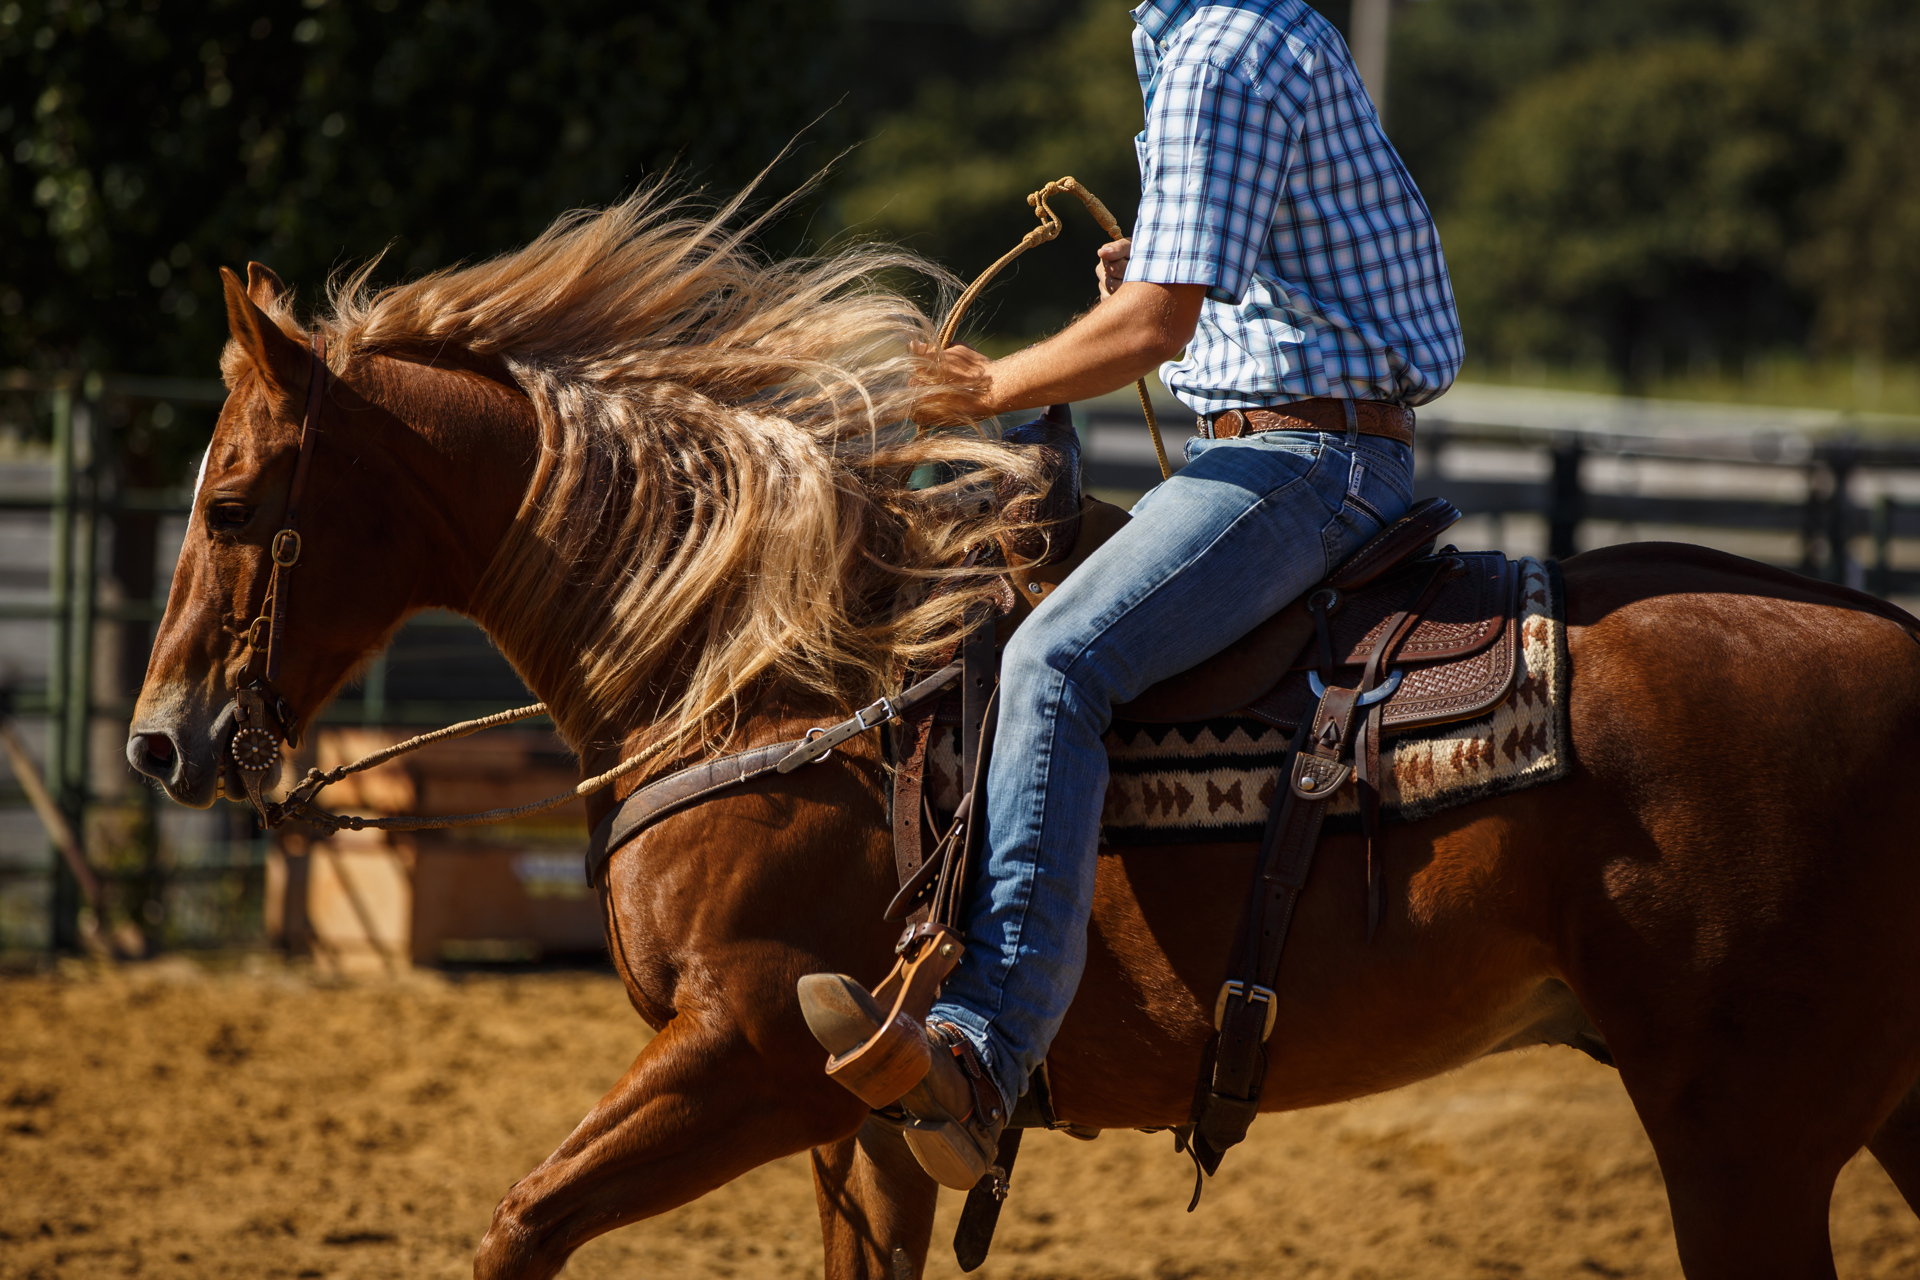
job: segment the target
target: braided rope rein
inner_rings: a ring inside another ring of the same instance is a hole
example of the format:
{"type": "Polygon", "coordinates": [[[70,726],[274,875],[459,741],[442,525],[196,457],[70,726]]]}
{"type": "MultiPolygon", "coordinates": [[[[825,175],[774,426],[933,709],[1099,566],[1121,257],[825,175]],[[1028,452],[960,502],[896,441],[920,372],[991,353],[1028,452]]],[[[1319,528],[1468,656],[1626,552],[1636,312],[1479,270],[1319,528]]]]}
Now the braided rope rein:
{"type": "Polygon", "coordinates": [[[292,817],[314,824],[329,836],[340,830],[414,830],[499,823],[557,808],[596,792],[637,770],[652,754],[642,753],[628,758],[613,769],[583,781],[570,790],[526,804],[451,816],[400,815],[383,818],[336,814],[320,808],[312,802],[320,790],[353,775],[438,742],[464,737],[482,730],[546,714],[548,706],[543,702],[462,722],[385,747],[348,764],[324,772],[315,766],[281,803],[270,807],[269,827],[292,817]]]}

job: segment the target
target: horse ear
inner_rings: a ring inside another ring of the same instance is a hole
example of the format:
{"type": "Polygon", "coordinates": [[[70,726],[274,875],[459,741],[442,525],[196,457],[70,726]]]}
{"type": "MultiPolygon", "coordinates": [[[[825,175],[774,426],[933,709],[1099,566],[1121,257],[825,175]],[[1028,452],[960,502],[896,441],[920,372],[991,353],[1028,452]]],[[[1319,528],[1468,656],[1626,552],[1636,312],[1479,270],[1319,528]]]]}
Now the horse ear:
{"type": "Polygon", "coordinates": [[[284,401],[297,405],[305,394],[310,377],[309,352],[285,334],[251,297],[235,272],[223,266],[221,272],[232,340],[268,381],[284,401]]]}
{"type": "Polygon", "coordinates": [[[272,269],[258,262],[249,262],[247,270],[247,294],[254,303],[264,310],[272,306],[286,296],[288,288],[272,269]]]}

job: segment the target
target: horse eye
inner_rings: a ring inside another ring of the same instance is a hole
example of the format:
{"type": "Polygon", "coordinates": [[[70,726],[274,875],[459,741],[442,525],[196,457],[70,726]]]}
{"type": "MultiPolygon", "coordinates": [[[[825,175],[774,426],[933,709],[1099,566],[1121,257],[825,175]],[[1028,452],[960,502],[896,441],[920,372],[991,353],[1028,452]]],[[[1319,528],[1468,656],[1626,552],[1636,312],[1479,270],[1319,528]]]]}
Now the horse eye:
{"type": "Polygon", "coordinates": [[[208,522],[211,527],[218,529],[236,529],[246,524],[251,519],[252,509],[243,504],[231,502],[214,503],[208,510],[208,522]]]}

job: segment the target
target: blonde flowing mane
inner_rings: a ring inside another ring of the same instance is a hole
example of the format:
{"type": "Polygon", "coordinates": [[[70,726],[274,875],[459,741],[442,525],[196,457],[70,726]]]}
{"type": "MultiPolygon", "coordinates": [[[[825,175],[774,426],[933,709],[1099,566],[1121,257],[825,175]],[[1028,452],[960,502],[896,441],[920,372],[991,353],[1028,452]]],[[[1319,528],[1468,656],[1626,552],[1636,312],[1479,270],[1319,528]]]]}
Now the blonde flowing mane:
{"type": "Polygon", "coordinates": [[[492,562],[473,610],[531,686],[547,694],[560,731],[581,752],[643,732],[653,750],[677,755],[730,737],[751,701],[772,692],[855,707],[895,688],[905,666],[951,641],[964,612],[993,585],[984,573],[956,568],[968,548],[1010,531],[989,498],[995,485],[1032,483],[1032,462],[976,428],[917,433],[911,419],[932,417],[936,393],[910,384],[929,364],[907,345],[933,339],[933,321],[888,279],[905,272],[949,284],[940,269],[901,248],[861,245],[813,258],[770,261],[750,241],[771,215],[740,220],[741,197],[713,211],[652,187],[606,210],[568,213],[523,250],[371,293],[368,267],[333,287],[329,336],[342,355],[447,343],[502,360],[536,411],[542,448],[517,519],[492,562]],[[911,472],[940,463],[960,478],[926,490],[907,487],[911,472]],[[955,581],[951,593],[902,592],[940,576],[955,581]]]}

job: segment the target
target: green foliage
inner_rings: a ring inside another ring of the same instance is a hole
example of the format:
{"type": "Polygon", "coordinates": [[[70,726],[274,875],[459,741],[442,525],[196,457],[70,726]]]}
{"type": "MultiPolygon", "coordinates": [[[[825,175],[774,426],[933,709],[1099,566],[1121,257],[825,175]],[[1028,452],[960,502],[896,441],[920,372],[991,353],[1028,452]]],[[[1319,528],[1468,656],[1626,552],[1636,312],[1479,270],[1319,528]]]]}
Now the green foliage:
{"type": "MultiPolygon", "coordinates": [[[[1138,194],[1131,138],[1141,125],[1125,7],[1116,0],[578,0],[515,7],[490,0],[0,0],[0,364],[207,374],[223,333],[214,268],[267,260],[311,297],[328,271],[393,247],[385,271],[406,274],[511,248],[567,207],[605,202],[667,167],[720,191],[736,190],[824,111],[769,192],[788,189],[847,142],[859,142],[817,209],[777,244],[844,233],[901,238],[970,276],[1033,225],[1022,197],[1047,179],[1074,173],[1129,223],[1138,194]]],[[[1902,359],[1920,347],[1920,9],[1907,0],[1424,0],[1395,5],[1390,130],[1441,222],[1474,356],[1602,359],[1631,376],[1638,349],[1733,355],[1789,345],[1902,359]]],[[[1032,336],[1091,301],[1090,258],[1101,235],[1078,210],[1064,209],[1069,235],[1023,258],[975,312],[975,328],[1032,336]]],[[[1346,0],[1318,6],[1339,24],[1346,0]]]]}
{"type": "Polygon", "coordinates": [[[225,328],[215,268],[260,258],[312,293],[330,269],[393,248],[392,269],[409,273],[512,247],[570,206],[605,202],[668,166],[729,191],[753,176],[818,110],[833,26],[831,0],[752,0],[635,4],[580,0],[511,6],[477,0],[201,0],[0,0],[0,365],[88,365],[134,371],[208,373],[225,328]]]}
{"type": "MultiPolygon", "coordinates": [[[[971,277],[1012,247],[1035,223],[1023,197],[1052,178],[1074,175],[1107,204],[1123,225],[1130,225],[1138,197],[1138,175],[1132,141],[1143,121],[1130,44],[1131,20],[1118,4],[1099,2],[1083,6],[1078,15],[1055,34],[1017,49],[1004,65],[970,85],[946,77],[927,82],[907,108],[880,120],[873,137],[849,158],[836,210],[844,226],[908,242],[971,277]]],[[[970,328],[986,325],[1032,335],[1053,328],[1094,299],[1093,249],[1106,238],[1069,196],[1054,205],[1069,227],[1059,240],[1021,257],[969,319],[970,328]]]]}
{"type": "Polygon", "coordinates": [[[1575,0],[1424,0],[1395,6],[1389,72],[1391,137],[1431,205],[1439,209],[1452,203],[1464,165],[1483,125],[1513,96],[1535,82],[1594,57],[1640,48],[1655,43],[1737,39],[1752,29],[1755,0],[1610,0],[1600,4],[1575,0]]]}
{"type": "Polygon", "coordinates": [[[1604,353],[1616,367],[1630,367],[1635,347],[1652,341],[1685,348],[1714,342],[1769,346],[1796,336],[1797,308],[1783,295],[1778,266],[1806,234],[1809,193],[1831,179],[1839,156],[1835,143],[1808,125],[1802,106],[1810,77],[1804,62],[1769,44],[1723,45],[1693,42],[1592,57],[1512,97],[1481,129],[1459,177],[1459,197],[1441,227],[1471,347],[1494,354],[1526,353],[1578,358],[1604,353]]]}
{"type": "Polygon", "coordinates": [[[1623,0],[1603,6],[1560,0],[1432,0],[1404,8],[1394,43],[1393,135],[1438,213],[1473,355],[1605,360],[1630,384],[1681,352],[1694,363],[1789,346],[1911,358],[1920,342],[1920,9],[1897,0],[1623,0]]]}

